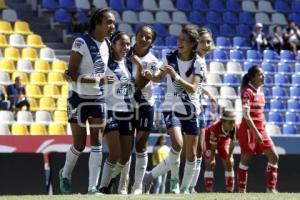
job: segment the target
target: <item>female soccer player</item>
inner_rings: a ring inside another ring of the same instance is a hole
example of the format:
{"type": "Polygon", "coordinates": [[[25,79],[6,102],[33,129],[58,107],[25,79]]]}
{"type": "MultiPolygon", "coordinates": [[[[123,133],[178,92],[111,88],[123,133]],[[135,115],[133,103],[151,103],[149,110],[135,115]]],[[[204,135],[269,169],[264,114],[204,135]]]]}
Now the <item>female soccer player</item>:
{"type": "Polygon", "coordinates": [[[135,89],[135,84],[139,89],[141,77],[141,70],[137,70],[137,72],[133,72],[132,61],[139,65],[139,69],[141,69],[141,64],[137,57],[133,56],[130,61],[126,56],[130,48],[130,38],[125,32],[117,31],[110,38],[112,50],[112,56],[109,60],[108,67],[106,74],[113,76],[116,81],[112,84],[107,86],[106,91],[106,97],[108,100],[106,104],[108,112],[108,122],[105,128],[105,138],[107,142],[109,150],[108,158],[104,164],[100,188],[100,192],[105,193],[109,193],[108,188],[110,181],[120,172],[115,167],[116,163],[122,168],[127,163],[130,158],[134,133],[135,130],[134,125],[135,121],[134,110],[133,97],[135,89]]]}
{"type": "Polygon", "coordinates": [[[236,137],[236,132],[237,128],[235,124],[235,114],[230,111],[224,111],[222,114],[221,119],[210,126],[206,128],[205,135],[204,155],[205,163],[205,169],[204,178],[205,188],[207,192],[213,192],[214,180],[214,176],[213,172],[215,167],[215,156],[217,151],[221,158],[225,171],[225,183],[227,192],[234,192],[234,173],[233,166],[234,162],[233,157],[233,151],[235,143],[236,137]]]}
{"type": "Polygon", "coordinates": [[[95,12],[90,21],[89,33],[81,37],[75,39],[72,47],[72,51],[69,63],[68,74],[72,81],[71,86],[71,93],[68,99],[68,112],[73,138],[73,144],[66,154],[65,166],[60,171],[59,175],[60,181],[60,191],[64,194],[72,194],[72,189],[71,178],[73,170],[80,154],[85,148],[87,134],[85,125],[87,120],[90,128],[91,150],[89,160],[89,182],[88,193],[93,194],[97,193],[96,187],[98,182],[102,160],[102,153],[101,142],[99,138],[105,125],[106,112],[104,103],[103,88],[103,84],[110,84],[114,82],[114,77],[110,76],[103,76],[107,68],[109,53],[109,45],[104,37],[108,37],[115,31],[115,18],[112,12],[108,9],[100,9],[95,12]]]}
{"type": "Polygon", "coordinates": [[[239,192],[245,193],[247,184],[248,174],[247,170],[253,155],[256,153],[263,153],[267,157],[268,161],[266,172],[267,182],[267,192],[277,192],[276,188],[278,172],[277,173],[278,165],[278,161],[279,157],[276,150],[274,145],[270,137],[266,131],[264,127],[263,118],[263,111],[265,104],[264,94],[263,93],[262,86],[264,83],[264,74],[262,70],[257,64],[249,69],[247,73],[243,77],[241,88],[241,97],[243,108],[243,116],[241,124],[238,131],[238,139],[240,144],[241,150],[241,160],[239,165],[238,174],[238,178],[239,192]]]}
{"type": "Polygon", "coordinates": [[[171,170],[170,190],[172,193],[187,192],[193,175],[196,164],[196,152],[198,137],[200,131],[198,118],[200,111],[199,94],[198,94],[200,79],[201,81],[200,63],[196,54],[196,50],[198,42],[198,34],[197,30],[189,28],[184,28],[177,39],[177,50],[169,54],[166,59],[159,75],[157,75],[157,80],[162,81],[167,74],[167,91],[165,99],[162,105],[163,109],[164,119],[173,144],[168,157],[162,162],[145,175],[144,182],[145,190],[149,191],[153,179],[171,170]],[[181,184],[181,188],[179,190],[179,174],[178,174],[180,158],[183,142],[182,134],[183,132],[186,144],[186,162],[183,179],[181,184]]]}

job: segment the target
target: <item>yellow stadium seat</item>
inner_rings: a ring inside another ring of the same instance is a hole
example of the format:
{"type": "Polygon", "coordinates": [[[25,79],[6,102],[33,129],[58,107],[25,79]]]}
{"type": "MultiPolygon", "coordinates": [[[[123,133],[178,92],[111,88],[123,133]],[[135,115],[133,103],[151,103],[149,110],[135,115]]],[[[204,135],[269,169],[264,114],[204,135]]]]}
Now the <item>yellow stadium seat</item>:
{"type": "Polygon", "coordinates": [[[28,129],[26,125],[21,123],[16,123],[12,124],[12,129],[11,134],[14,135],[27,135],[29,134],[28,129]]]}
{"type": "Polygon", "coordinates": [[[40,98],[42,97],[42,93],[40,87],[36,85],[31,84],[27,84],[29,85],[26,85],[25,89],[26,91],[26,95],[29,97],[36,98],[40,98]]]}
{"type": "Polygon", "coordinates": [[[27,48],[23,48],[22,51],[22,59],[26,59],[32,61],[36,61],[34,60],[38,59],[38,54],[36,50],[32,48],[28,47],[27,48]]]}
{"type": "Polygon", "coordinates": [[[68,105],[67,100],[67,98],[63,97],[61,97],[57,99],[57,110],[61,110],[66,111],[67,109],[67,103],[68,105]]]}
{"type": "Polygon", "coordinates": [[[69,91],[69,85],[68,84],[64,84],[63,86],[62,84],[61,91],[61,96],[66,97],[68,97],[69,91]]]}
{"type": "Polygon", "coordinates": [[[47,73],[51,71],[50,69],[50,65],[49,65],[48,61],[38,59],[35,61],[35,65],[34,68],[35,66],[35,71],[40,72],[42,72],[47,73]]]}
{"type": "Polygon", "coordinates": [[[42,48],[46,47],[43,42],[41,36],[36,34],[30,34],[32,35],[28,35],[27,38],[27,45],[30,47],[38,48],[42,48]]]}
{"type": "Polygon", "coordinates": [[[30,73],[30,83],[33,84],[39,85],[43,85],[47,84],[46,78],[44,73],[38,72],[34,72],[30,73]]]}
{"type": "Polygon", "coordinates": [[[0,34],[0,48],[5,48],[9,46],[9,45],[6,38],[3,34],[0,34]]]}
{"type": "Polygon", "coordinates": [[[47,131],[45,125],[40,123],[32,123],[30,126],[30,135],[46,135],[47,133],[47,131]]]}
{"type": "Polygon", "coordinates": [[[41,110],[52,111],[56,110],[56,107],[54,99],[49,97],[42,97],[39,102],[39,109],[41,110]]]}
{"type": "Polygon", "coordinates": [[[5,71],[9,73],[11,73],[15,71],[16,71],[14,62],[11,60],[6,59],[2,59],[1,61],[0,59],[0,71],[5,71]]]}
{"type": "Polygon", "coordinates": [[[28,73],[16,71],[14,73],[13,71],[12,77],[12,81],[14,81],[16,77],[21,77],[21,80],[23,85],[27,85],[29,82],[29,80],[27,74],[28,73]]]}
{"type": "Polygon", "coordinates": [[[6,4],[5,0],[0,0],[0,9],[4,9],[7,8],[7,4],[6,4]]]}
{"type": "Polygon", "coordinates": [[[24,21],[16,21],[14,25],[14,32],[20,34],[27,35],[32,34],[32,31],[31,31],[28,23],[24,21]]]}
{"type": "Polygon", "coordinates": [[[50,84],[54,84],[59,85],[66,84],[66,82],[63,77],[62,73],[56,72],[50,72],[48,75],[48,83],[50,84]]]}
{"type": "Polygon", "coordinates": [[[59,123],[51,123],[49,124],[48,133],[50,135],[66,135],[66,129],[65,131],[64,125],[63,125],[59,123]]]}
{"type": "Polygon", "coordinates": [[[12,26],[11,26],[10,22],[4,21],[0,21],[0,33],[7,34],[12,34],[13,32],[12,26]]]}
{"type": "Polygon", "coordinates": [[[31,97],[27,98],[30,104],[30,111],[35,111],[39,110],[38,103],[37,105],[37,100],[34,98],[29,98],[31,97]]]}
{"type": "Polygon", "coordinates": [[[60,110],[56,110],[55,112],[54,110],[53,118],[54,122],[62,123],[63,124],[67,125],[68,121],[68,116],[67,111],[60,110]]]}
{"type": "Polygon", "coordinates": [[[4,52],[4,56],[6,59],[10,59],[14,61],[16,61],[20,59],[20,53],[18,49],[14,47],[9,47],[5,48],[4,52]]]}
{"type": "Polygon", "coordinates": [[[56,59],[56,61],[55,59],[52,63],[52,71],[56,72],[60,72],[62,73],[67,69],[67,65],[66,62],[65,62],[61,60],[56,59]]]}
{"type": "Polygon", "coordinates": [[[56,98],[60,96],[60,93],[58,87],[56,85],[48,84],[49,85],[45,85],[43,89],[44,98],[45,97],[52,97],[56,98]]]}

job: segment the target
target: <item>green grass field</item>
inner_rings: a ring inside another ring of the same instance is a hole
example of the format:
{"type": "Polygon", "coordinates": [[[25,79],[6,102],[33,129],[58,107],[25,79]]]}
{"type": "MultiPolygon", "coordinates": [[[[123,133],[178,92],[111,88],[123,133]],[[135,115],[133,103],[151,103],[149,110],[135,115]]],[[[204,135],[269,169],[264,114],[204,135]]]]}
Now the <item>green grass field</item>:
{"type": "Polygon", "coordinates": [[[183,195],[142,195],[138,196],[126,195],[112,195],[98,196],[76,195],[67,195],[63,196],[61,195],[45,196],[47,195],[41,196],[35,196],[31,195],[23,196],[0,196],[0,200],[258,200],[256,199],[265,200],[300,200],[300,193],[282,193],[276,194],[254,193],[241,194],[237,193],[233,194],[223,193],[209,193],[211,194],[203,193],[199,194],[183,195]]]}

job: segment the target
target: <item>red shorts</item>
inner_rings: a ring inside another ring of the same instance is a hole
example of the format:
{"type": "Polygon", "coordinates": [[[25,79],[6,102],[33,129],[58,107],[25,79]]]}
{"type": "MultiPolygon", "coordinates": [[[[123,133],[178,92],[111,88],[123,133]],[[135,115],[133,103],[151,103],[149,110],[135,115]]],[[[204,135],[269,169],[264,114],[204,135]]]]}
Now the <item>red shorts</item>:
{"type": "Polygon", "coordinates": [[[267,149],[273,147],[274,145],[271,139],[265,130],[266,129],[262,129],[258,131],[263,135],[263,143],[261,144],[257,141],[255,137],[255,133],[248,127],[240,127],[237,133],[237,135],[240,145],[241,153],[248,153],[253,154],[257,153],[257,154],[261,153],[267,149]]]}
{"type": "MultiPolygon", "coordinates": [[[[225,160],[230,158],[229,152],[230,144],[230,139],[226,139],[228,140],[219,141],[217,145],[217,151],[220,156],[222,160],[225,160]]],[[[211,144],[208,142],[205,143],[204,151],[203,155],[204,159],[207,159],[211,158],[211,144]]]]}

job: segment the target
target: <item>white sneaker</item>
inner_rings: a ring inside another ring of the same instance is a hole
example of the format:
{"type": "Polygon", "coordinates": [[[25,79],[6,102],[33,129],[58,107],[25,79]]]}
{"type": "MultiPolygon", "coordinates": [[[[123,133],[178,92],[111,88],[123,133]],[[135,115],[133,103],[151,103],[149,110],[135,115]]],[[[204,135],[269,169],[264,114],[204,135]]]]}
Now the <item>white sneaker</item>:
{"type": "Polygon", "coordinates": [[[142,188],[141,187],[139,188],[132,188],[131,194],[136,195],[141,195],[142,193],[142,188]]]}
{"type": "Polygon", "coordinates": [[[127,191],[129,179],[127,179],[127,177],[124,179],[121,178],[119,183],[118,190],[118,194],[128,195],[126,194],[128,194],[128,191],[127,191]]]}
{"type": "Polygon", "coordinates": [[[180,193],[179,182],[178,178],[173,178],[175,179],[171,179],[170,182],[170,193],[177,194],[179,194],[180,193]]]}
{"type": "Polygon", "coordinates": [[[267,188],[266,192],[269,193],[279,193],[278,190],[274,189],[276,188],[270,189],[272,188],[267,188]]]}

